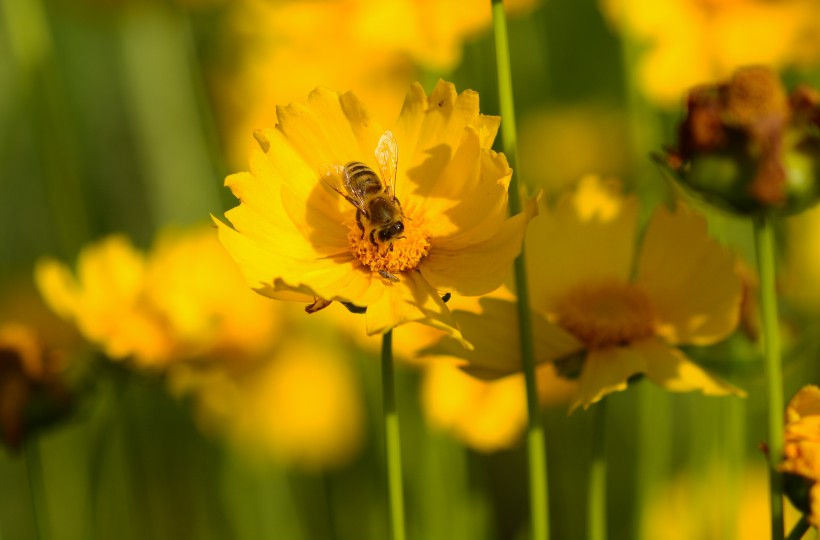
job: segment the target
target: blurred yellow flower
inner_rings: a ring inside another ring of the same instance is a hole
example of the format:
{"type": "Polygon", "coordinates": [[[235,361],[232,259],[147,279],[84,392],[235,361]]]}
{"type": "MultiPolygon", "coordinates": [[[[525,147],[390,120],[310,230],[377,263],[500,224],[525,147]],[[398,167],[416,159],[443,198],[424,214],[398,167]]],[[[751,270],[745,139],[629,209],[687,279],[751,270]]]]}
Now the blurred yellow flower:
{"type": "MultiPolygon", "coordinates": [[[[734,270],[734,258],[707,236],[705,220],[682,206],[674,212],[659,207],[651,218],[637,263],[636,280],[631,281],[638,210],[637,198],[622,196],[619,184],[585,176],[575,190],[533,223],[527,243],[532,308],[541,316],[535,316],[536,356],[539,361],[556,361],[559,371],[579,377],[579,385],[569,408],[587,407],[610,393],[626,389],[631,376],[642,374],[669,391],[681,392],[699,390],[708,395],[745,395],[742,391],[709,375],[674,346],[682,344],[709,345],[726,337],[737,327],[741,297],[741,282],[734,270]]],[[[482,314],[454,313],[465,336],[475,344],[475,351],[461,352],[445,343],[439,349],[466,359],[470,364],[464,369],[486,378],[499,377],[521,369],[517,336],[508,322],[516,317],[513,303],[500,300],[482,300],[482,314]]]]}
{"type": "Polygon", "coordinates": [[[801,509],[806,511],[809,523],[815,527],[820,526],[820,387],[813,385],[806,385],[789,402],[786,413],[784,460],[778,470],[803,478],[809,484],[808,501],[795,500],[793,494],[789,493],[800,508],[805,501],[807,506],[801,509]]]}
{"type": "MultiPolygon", "coordinates": [[[[491,16],[490,3],[482,0],[338,0],[290,1],[244,0],[233,3],[225,32],[225,40],[235,52],[212,76],[212,85],[222,110],[221,121],[226,132],[231,162],[241,167],[249,151],[247,134],[260,127],[276,123],[276,104],[298,101],[317,85],[354,91],[367,105],[372,114],[381,121],[391,120],[399,109],[407,87],[420,76],[419,65],[433,72],[449,72],[460,62],[462,43],[490,26],[491,16]]],[[[526,12],[538,4],[538,0],[515,0],[507,3],[512,13],[526,12]]]]}
{"type": "Polygon", "coordinates": [[[39,261],[35,273],[41,293],[54,311],[66,319],[73,320],[86,338],[102,347],[108,356],[115,359],[131,357],[142,367],[162,367],[169,361],[202,356],[249,355],[269,347],[277,332],[277,316],[272,307],[248,291],[233,262],[219,243],[212,228],[205,227],[184,233],[168,233],[158,241],[155,250],[147,257],[135,248],[125,236],[113,235],[84,249],[78,259],[76,276],[63,264],[50,258],[39,261]]]}
{"type": "Polygon", "coordinates": [[[640,0],[601,0],[602,9],[620,29],[648,47],[638,66],[637,82],[647,96],[662,106],[678,106],[685,91],[697,85],[716,82],[727,77],[739,67],[751,64],[765,64],[776,68],[809,66],[817,62],[820,52],[820,13],[814,0],[789,0],[774,2],[763,0],[670,0],[663,2],[640,0]]]}
{"type": "MultiPolygon", "coordinates": [[[[527,422],[527,409],[525,385],[523,375],[519,373],[490,381],[478,379],[464,372],[455,359],[432,357],[424,371],[421,402],[428,422],[435,428],[448,431],[469,447],[482,452],[493,452],[512,447],[519,441],[527,422]]],[[[575,387],[574,383],[559,377],[551,364],[543,364],[537,368],[539,396],[542,404],[554,404],[567,401],[575,387]]]]}
{"type": "Polygon", "coordinates": [[[364,414],[359,385],[348,363],[329,347],[322,347],[304,337],[291,336],[284,345],[243,370],[201,369],[182,365],[171,372],[171,383],[177,392],[191,395],[195,404],[197,420],[206,432],[223,435],[240,449],[256,458],[271,458],[281,463],[309,469],[343,466],[358,454],[364,436],[364,414]]]}
{"type": "Polygon", "coordinates": [[[444,330],[461,340],[460,333],[440,295],[448,292],[469,296],[486,294],[500,285],[521,248],[525,227],[537,208],[532,200],[524,213],[507,219],[507,187],[512,173],[504,156],[490,150],[500,119],[479,114],[477,93],[468,90],[458,96],[453,85],[440,81],[429,98],[418,84],[412,86],[392,133],[386,132],[351,93],[342,95],[320,88],[311,93],[308,103],[279,108],[277,127],[255,133],[260,147],[252,154],[250,172],[231,175],[225,181],[242,204],[226,213],[235,230],[217,220],[220,239],[239,264],[250,286],[259,293],[278,299],[314,302],[311,312],[334,300],[368,308],[365,317],[368,334],[383,333],[404,322],[418,321],[444,330]],[[401,236],[385,239],[363,216],[359,223],[355,200],[321,174],[329,167],[339,167],[356,161],[380,172],[386,186],[392,176],[404,221],[401,236]],[[385,153],[386,141],[394,137],[395,148],[385,153]]]}
{"type": "MultiPolygon", "coordinates": [[[[728,478],[725,463],[718,461],[695,471],[680,472],[658,488],[647,500],[649,504],[642,510],[642,538],[654,540],[724,540],[729,537],[745,540],[771,540],[769,484],[768,472],[764,466],[748,466],[738,479],[728,478]]],[[[798,522],[799,513],[786,504],[785,511],[786,530],[790,530],[798,522]]]]}

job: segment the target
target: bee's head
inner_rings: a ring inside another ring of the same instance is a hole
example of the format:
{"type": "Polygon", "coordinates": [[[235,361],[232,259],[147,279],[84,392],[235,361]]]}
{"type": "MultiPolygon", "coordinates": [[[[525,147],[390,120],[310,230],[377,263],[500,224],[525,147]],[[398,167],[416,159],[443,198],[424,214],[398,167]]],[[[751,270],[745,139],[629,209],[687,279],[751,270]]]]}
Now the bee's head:
{"type": "Polygon", "coordinates": [[[403,222],[399,220],[382,229],[378,233],[378,237],[381,242],[387,242],[400,236],[404,231],[404,227],[403,222]]]}

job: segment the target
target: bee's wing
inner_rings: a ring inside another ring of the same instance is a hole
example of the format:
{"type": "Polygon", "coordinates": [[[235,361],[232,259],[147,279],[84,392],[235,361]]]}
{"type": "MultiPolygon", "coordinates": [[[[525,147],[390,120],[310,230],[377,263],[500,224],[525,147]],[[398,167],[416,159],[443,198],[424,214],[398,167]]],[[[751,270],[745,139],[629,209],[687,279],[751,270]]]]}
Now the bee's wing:
{"type": "Polygon", "coordinates": [[[395,188],[398,164],[398,149],[396,141],[391,131],[386,131],[381,137],[378,143],[375,153],[375,157],[380,170],[382,180],[385,184],[388,192],[388,196],[395,197],[395,188]]]}
{"type": "Polygon", "coordinates": [[[355,207],[365,213],[365,203],[360,192],[353,189],[345,167],[337,164],[322,166],[320,169],[320,175],[327,185],[342,196],[355,207]]]}

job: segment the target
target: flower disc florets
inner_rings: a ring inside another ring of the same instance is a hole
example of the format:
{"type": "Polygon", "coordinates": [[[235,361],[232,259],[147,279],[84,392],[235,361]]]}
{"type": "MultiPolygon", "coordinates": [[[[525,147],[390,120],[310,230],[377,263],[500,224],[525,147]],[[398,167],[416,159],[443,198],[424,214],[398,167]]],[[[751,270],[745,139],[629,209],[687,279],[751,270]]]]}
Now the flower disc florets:
{"type": "Polygon", "coordinates": [[[386,272],[393,275],[409,270],[416,270],[420,263],[429,252],[431,246],[430,235],[422,223],[418,223],[414,220],[406,220],[404,232],[401,237],[389,243],[378,243],[374,245],[369,239],[368,234],[363,234],[354,221],[349,226],[348,239],[351,253],[364,265],[374,272],[386,272]]]}
{"type": "Polygon", "coordinates": [[[556,306],[556,321],[559,325],[582,341],[588,349],[628,344],[653,335],[654,331],[652,306],[649,299],[645,293],[633,284],[614,281],[588,284],[584,283],[571,290],[567,294],[556,306]]]}

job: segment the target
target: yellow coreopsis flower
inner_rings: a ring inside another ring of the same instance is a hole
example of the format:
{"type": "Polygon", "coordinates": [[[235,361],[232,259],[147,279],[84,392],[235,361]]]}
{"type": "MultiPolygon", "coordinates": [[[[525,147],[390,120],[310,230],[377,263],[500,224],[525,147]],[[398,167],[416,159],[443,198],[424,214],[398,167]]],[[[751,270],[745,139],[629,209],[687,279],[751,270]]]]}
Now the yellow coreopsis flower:
{"type": "Polygon", "coordinates": [[[786,491],[797,507],[806,513],[810,524],[820,528],[820,388],[814,385],[806,385],[789,401],[786,414],[784,460],[778,470],[795,476],[799,481],[795,483],[786,481],[786,491]],[[808,494],[804,492],[804,482],[808,488],[808,494]]]}
{"type": "Polygon", "coordinates": [[[403,322],[418,321],[447,331],[460,340],[461,336],[441,295],[449,292],[468,296],[486,294],[500,285],[520,250],[526,224],[537,211],[533,200],[523,214],[507,219],[507,187],[512,173],[503,155],[490,150],[500,119],[479,114],[477,93],[468,90],[458,96],[453,85],[440,81],[429,97],[417,83],[411,87],[399,117],[391,132],[386,132],[352,93],[342,95],[320,88],[311,93],[308,103],[279,108],[277,127],[256,132],[259,148],[252,154],[250,172],[230,175],[225,182],[242,203],[226,214],[234,229],[217,220],[220,239],[239,264],[251,288],[271,298],[315,302],[307,309],[314,312],[334,300],[365,309],[367,334],[384,333],[403,322]]]}
{"type": "MultiPolygon", "coordinates": [[[[570,410],[597,402],[607,394],[626,389],[631,376],[642,374],[666,390],[681,392],[699,390],[708,395],[744,395],[742,391],[709,375],[675,346],[684,344],[708,345],[727,337],[738,324],[741,288],[732,256],[707,236],[705,220],[686,208],[656,210],[649,224],[637,262],[636,279],[631,279],[638,211],[637,198],[621,196],[619,185],[588,176],[580,182],[575,192],[562,198],[556,205],[532,224],[527,243],[532,308],[535,312],[536,358],[541,361],[555,361],[559,371],[578,376],[578,386],[570,410]]],[[[468,359],[468,370],[484,377],[498,377],[521,369],[516,333],[509,330],[515,313],[514,304],[501,300],[483,300],[481,314],[454,313],[466,337],[476,345],[475,351],[463,352],[442,343],[449,353],[468,359]]]]}
{"type": "MultiPolygon", "coordinates": [[[[491,26],[491,4],[483,0],[317,0],[307,2],[256,0],[240,0],[232,3],[225,33],[231,51],[230,62],[214,71],[212,79],[214,91],[221,106],[221,120],[225,130],[232,162],[242,165],[249,149],[247,133],[261,126],[273,125],[276,121],[275,105],[299,100],[320,82],[329,87],[354,91],[378,120],[392,120],[400,107],[408,85],[419,78],[421,66],[429,72],[445,73],[454,69],[460,60],[463,42],[491,26]]],[[[535,7],[537,0],[515,0],[506,3],[509,10],[520,13],[535,7]]]]}
{"type": "Polygon", "coordinates": [[[35,269],[40,292],[54,311],[66,319],[73,320],[86,338],[102,347],[108,356],[115,359],[132,358],[143,367],[164,367],[169,361],[204,356],[247,356],[268,348],[277,335],[278,316],[270,305],[248,291],[235,265],[219,243],[212,228],[205,227],[183,233],[167,233],[158,242],[154,250],[147,256],[135,248],[126,237],[117,234],[89,246],[80,253],[75,277],[67,266],[53,259],[43,259],[35,269]]]}
{"type": "Polygon", "coordinates": [[[638,83],[646,95],[656,103],[667,106],[677,106],[683,93],[694,86],[724,79],[739,67],[752,64],[764,64],[778,68],[810,65],[816,62],[820,53],[820,18],[815,0],[789,0],[777,2],[762,0],[670,0],[663,2],[640,0],[601,0],[604,11],[620,28],[648,46],[638,68],[638,83]]]}
{"type": "Polygon", "coordinates": [[[345,465],[358,454],[365,433],[364,407],[358,382],[346,358],[340,357],[336,349],[320,345],[304,336],[290,335],[286,343],[272,352],[241,368],[232,370],[220,365],[201,367],[179,365],[170,373],[171,385],[175,393],[190,396],[194,405],[197,422],[205,432],[224,437],[247,455],[262,459],[269,458],[281,463],[305,469],[320,469],[345,465]]]}

